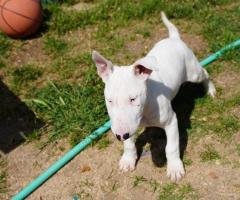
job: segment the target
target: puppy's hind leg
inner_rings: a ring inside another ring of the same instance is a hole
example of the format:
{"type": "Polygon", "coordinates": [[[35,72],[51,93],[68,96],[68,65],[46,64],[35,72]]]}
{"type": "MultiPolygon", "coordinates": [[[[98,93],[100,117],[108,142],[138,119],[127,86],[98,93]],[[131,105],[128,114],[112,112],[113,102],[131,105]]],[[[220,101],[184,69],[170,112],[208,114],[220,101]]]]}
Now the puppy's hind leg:
{"type": "Polygon", "coordinates": [[[216,90],[214,85],[209,78],[209,76],[207,72],[200,64],[195,56],[191,50],[189,50],[188,54],[186,57],[187,81],[189,81],[195,83],[203,83],[207,93],[208,94],[214,98],[216,94],[216,90]]]}

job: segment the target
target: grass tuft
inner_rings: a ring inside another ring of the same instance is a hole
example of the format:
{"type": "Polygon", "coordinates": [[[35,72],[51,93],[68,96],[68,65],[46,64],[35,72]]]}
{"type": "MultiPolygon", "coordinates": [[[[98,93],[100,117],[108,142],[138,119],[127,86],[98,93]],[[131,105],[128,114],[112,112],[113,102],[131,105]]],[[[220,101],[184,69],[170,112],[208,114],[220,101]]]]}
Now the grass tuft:
{"type": "Polygon", "coordinates": [[[220,159],[221,158],[217,151],[215,150],[213,146],[209,145],[207,145],[206,148],[206,150],[200,153],[201,160],[204,162],[206,162],[220,159]]]}
{"type": "Polygon", "coordinates": [[[135,176],[134,178],[133,187],[136,187],[142,183],[147,181],[147,179],[145,177],[141,176],[135,176]]]}
{"type": "Polygon", "coordinates": [[[8,190],[7,187],[7,182],[6,167],[6,160],[4,158],[0,157],[0,197],[1,199],[5,199],[7,195],[8,190]]]}
{"type": "Polygon", "coordinates": [[[41,69],[36,66],[32,64],[26,64],[28,65],[23,65],[19,67],[14,69],[11,74],[12,76],[12,81],[13,87],[15,91],[19,91],[23,86],[29,86],[29,84],[37,79],[42,76],[43,72],[41,69]]]}
{"type": "Polygon", "coordinates": [[[0,33],[0,45],[1,43],[0,48],[0,54],[1,56],[5,56],[9,55],[9,53],[11,49],[12,45],[11,44],[11,40],[6,36],[2,33],[0,33]]]}
{"type": "Polygon", "coordinates": [[[160,200],[164,199],[165,200],[173,200],[192,199],[197,199],[198,197],[197,193],[194,190],[190,184],[179,185],[175,184],[167,184],[163,186],[160,192],[159,199],[160,200]]]}
{"type": "Polygon", "coordinates": [[[56,57],[56,56],[60,56],[64,54],[68,51],[68,46],[66,42],[58,38],[52,37],[47,37],[44,42],[44,49],[45,49],[47,53],[51,54],[56,57]]]}
{"type": "Polygon", "coordinates": [[[236,147],[237,154],[240,156],[240,144],[237,144],[236,147]]]}
{"type": "Polygon", "coordinates": [[[97,140],[99,141],[96,141],[98,149],[104,149],[108,147],[112,142],[106,135],[102,137],[101,138],[101,139],[97,140]]]}
{"type": "Polygon", "coordinates": [[[192,159],[184,157],[183,160],[184,165],[188,166],[192,165],[193,162],[192,159]]]}

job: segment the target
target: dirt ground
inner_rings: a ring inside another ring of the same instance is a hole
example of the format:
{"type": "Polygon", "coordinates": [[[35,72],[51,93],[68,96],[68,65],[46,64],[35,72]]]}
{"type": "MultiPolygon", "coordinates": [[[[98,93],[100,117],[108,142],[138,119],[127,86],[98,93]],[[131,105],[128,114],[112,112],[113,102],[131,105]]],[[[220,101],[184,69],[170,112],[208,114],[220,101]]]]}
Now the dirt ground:
{"type": "MultiPolygon", "coordinates": [[[[37,190],[27,198],[32,200],[41,199],[45,200],[58,199],[71,199],[76,194],[85,199],[127,199],[132,200],[157,199],[160,192],[157,187],[156,192],[151,183],[155,179],[160,186],[171,183],[166,176],[166,166],[159,168],[154,166],[150,156],[142,157],[138,163],[135,171],[122,174],[118,169],[118,162],[122,150],[121,143],[116,140],[109,131],[108,136],[113,142],[107,149],[99,150],[96,146],[88,148],[80,154],[37,190]],[[144,181],[140,182],[138,186],[134,186],[136,177],[140,177],[144,176],[144,181]]],[[[220,161],[209,163],[202,163],[199,159],[199,153],[204,144],[215,141],[215,146],[222,155],[233,150],[231,145],[223,145],[214,138],[209,136],[201,139],[197,144],[189,142],[186,151],[186,155],[193,160],[192,164],[186,167],[186,175],[179,185],[190,184],[196,193],[198,199],[239,199],[240,195],[240,173],[239,166],[234,168],[231,164],[220,161]]],[[[11,195],[15,194],[63,154],[59,149],[59,145],[49,146],[41,152],[31,143],[20,146],[8,155],[8,176],[9,194],[11,195]]],[[[239,157],[232,152],[231,160],[240,163],[239,157]]],[[[239,141],[240,137],[240,132],[235,139],[239,141]]],[[[61,145],[65,145],[63,140],[61,145]]],[[[191,197],[186,199],[192,199],[191,197]]]]}

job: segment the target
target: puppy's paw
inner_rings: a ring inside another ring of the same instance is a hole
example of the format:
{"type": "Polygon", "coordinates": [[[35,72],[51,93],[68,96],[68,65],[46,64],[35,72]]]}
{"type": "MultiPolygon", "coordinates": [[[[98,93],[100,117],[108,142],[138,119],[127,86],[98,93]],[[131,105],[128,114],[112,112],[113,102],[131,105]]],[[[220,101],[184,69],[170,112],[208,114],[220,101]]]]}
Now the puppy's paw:
{"type": "Polygon", "coordinates": [[[123,153],[123,155],[119,162],[119,169],[124,172],[131,171],[133,171],[135,169],[136,161],[136,156],[132,156],[124,155],[123,153]]]}
{"type": "Polygon", "coordinates": [[[182,161],[179,159],[175,159],[177,160],[169,161],[168,160],[167,169],[167,175],[172,181],[176,182],[180,181],[183,176],[185,175],[185,172],[182,161]]]}
{"type": "Polygon", "coordinates": [[[209,80],[208,87],[208,93],[213,99],[216,95],[216,90],[214,84],[210,81],[209,80]]]}

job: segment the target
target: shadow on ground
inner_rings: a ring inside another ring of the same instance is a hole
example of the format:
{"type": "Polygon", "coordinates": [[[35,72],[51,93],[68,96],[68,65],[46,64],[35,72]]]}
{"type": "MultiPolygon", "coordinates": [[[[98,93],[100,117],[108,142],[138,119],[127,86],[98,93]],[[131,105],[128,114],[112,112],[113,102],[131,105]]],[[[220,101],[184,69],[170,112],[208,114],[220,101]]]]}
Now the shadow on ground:
{"type": "MultiPolygon", "coordinates": [[[[184,83],[179,92],[172,102],[173,108],[177,115],[178,120],[178,124],[180,135],[180,148],[181,156],[182,158],[187,146],[188,140],[188,136],[187,129],[191,129],[191,124],[190,117],[193,110],[195,106],[196,99],[203,97],[205,94],[204,88],[202,84],[184,83]]],[[[156,127],[150,127],[145,129],[143,133],[137,138],[136,143],[138,157],[138,161],[143,151],[143,147],[148,143],[150,144],[150,149],[153,163],[158,167],[162,167],[166,162],[165,148],[166,146],[166,137],[165,132],[163,129],[156,127]]]]}
{"type": "Polygon", "coordinates": [[[4,153],[8,153],[15,148],[20,145],[24,141],[24,137],[31,133],[35,130],[41,128],[44,124],[43,122],[36,118],[35,114],[13,93],[9,90],[7,86],[2,82],[0,76],[0,150],[4,153]]]}

